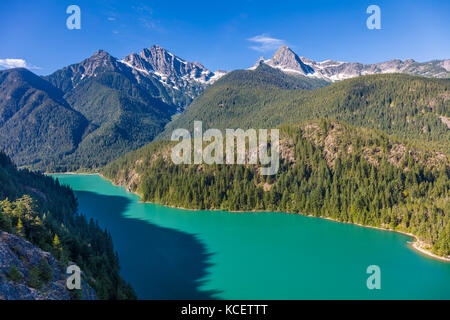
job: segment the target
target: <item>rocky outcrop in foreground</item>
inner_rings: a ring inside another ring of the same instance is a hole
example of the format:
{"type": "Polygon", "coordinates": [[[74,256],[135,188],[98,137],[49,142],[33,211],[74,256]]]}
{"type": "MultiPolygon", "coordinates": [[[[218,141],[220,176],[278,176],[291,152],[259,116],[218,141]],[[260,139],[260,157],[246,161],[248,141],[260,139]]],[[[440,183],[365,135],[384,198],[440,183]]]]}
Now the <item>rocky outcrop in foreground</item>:
{"type": "Polygon", "coordinates": [[[4,299],[9,300],[69,300],[74,299],[93,300],[97,298],[95,291],[82,279],[82,289],[78,291],[69,291],[66,287],[66,280],[69,275],[65,274],[65,269],[60,264],[51,254],[40,249],[29,242],[15,235],[0,231],[0,300],[4,299]]]}

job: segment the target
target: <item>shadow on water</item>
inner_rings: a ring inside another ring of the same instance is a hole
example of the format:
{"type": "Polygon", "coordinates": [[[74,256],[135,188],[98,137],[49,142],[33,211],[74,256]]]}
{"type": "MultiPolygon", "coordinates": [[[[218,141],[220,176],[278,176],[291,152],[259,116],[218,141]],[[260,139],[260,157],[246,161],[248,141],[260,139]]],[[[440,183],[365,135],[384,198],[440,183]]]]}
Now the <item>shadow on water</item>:
{"type": "Polygon", "coordinates": [[[140,299],[213,299],[218,298],[219,291],[202,291],[200,287],[208,275],[207,270],[211,265],[209,261],[210,256],[205,247],[194,235],[163,227],[152,224],[147,221],[125,217],[124,213],[132,201],[126,197],[105,195],[84,191],[75,191],[76,195],[79,201],[81,213],[98,220],[101,227],[108,229],[112,236],[115,248],[119,255],[122,276],[132,285],[140,299]]]}

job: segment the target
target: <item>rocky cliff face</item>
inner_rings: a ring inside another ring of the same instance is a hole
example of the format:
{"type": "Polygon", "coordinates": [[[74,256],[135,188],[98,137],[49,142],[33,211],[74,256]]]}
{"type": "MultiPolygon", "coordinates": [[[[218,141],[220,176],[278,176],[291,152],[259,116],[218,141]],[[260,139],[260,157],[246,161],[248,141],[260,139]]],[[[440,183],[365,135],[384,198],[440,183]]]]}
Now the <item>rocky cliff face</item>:
{"type": "Polygon", "coordinates": [[[82,289],[79,291],[69,291],[66,287],[66,280],[68,276],[65,272],[65,270],[55,258],[50,253],[45,252],[28,242],[17,236],[0,231],[0,300],[69,300],[74,299],[93,300],[97,299],[96,292],[82,279],[82,289]],[[45,275],[35,276],[45,269],[45,275]],[[44,278],[44,280],[38,278],[44,278]]]}
{"type": "Polygon", "coordinates": [[[165,103],[173,104],[181,110],[203,91],[207,85],[211,84],[224,75],[225,71],[212,72],[197,62],[188,62],[159,46],[154,45],[149,48],[144,49],[138,54],[133,52],[120,61],[103,50],[99,50],[90,57],[82,61],[59,70],[44,78],[65,93],[69,92],[90,79],[99,78],[106,74],[120,74],[149,92],[153,97],[160,99],[165,103]]]}
{"type": "Polygon", "coordinates": [[[403,73],[438,78],[450,78],[450,60],[437,60],[428,62],[420,63],[410,59],[402,61],[398,59],[380,63],[372,64],[367,64],[348,62],[344,62],[329,60],[319,62],[303,57],[299,56],[286,46],[283,46],[279,48],[271,59],[267,60],[261,57],[251,69],[255,69],[262,64],[266,64],[272,67],[277,68],[287,73],[299,74],[299,75],[318,78],[333,82],[365,75],[385,73],[403,73]]]}
{"type": "Polygon", "coordinates": [[[303,75],[306,75],[314,73],[314,69],[310,66],[304,63],[291,49],[286,46],[281,46],[276,52],[272,58],[265,63],[273,67],[283,69],[288,72],[297,72],[303,75]]]}
{"type": "Polygon", "coordinates": [[[63,68],[44,78],[51,82],[56,87],[60,89],[64,92],[68,92],[79,84],[82,80],[97,76],[105,72],[116,72],[126,74],[130,72],[129,68],[121,63],[104,50],[98,50],[90,57],[78,63],[63,68]]]}
{"type": "Polygon", "coordinates": [[[121,60],[126,64],[143,71],[154,74],[160,78],[164,83],[175,86],[184,87],[193,82],[194,81],[203,84],[208,84],[212,83],[220,77],[224,73],[219,71],[215,73],[210,71],[201,64],[197,62],[188,62],[176,56],[170,52],[159,46],[156,45],[142,50],[139,54],[133,53],[121,60]]]}
{"type": "Polygon", "coordinates": [[[133,53],[125,57],[121,62],[130,67],[134,70],[157,79],[166,87],[176,91],[193,99],[203,92],[206,86],[213,83],[227,72],[221,71],[212,72],[197,62],[189,62],[184,60],[156,44],[148,48],[143,49],[139,54],[133,53]]]}

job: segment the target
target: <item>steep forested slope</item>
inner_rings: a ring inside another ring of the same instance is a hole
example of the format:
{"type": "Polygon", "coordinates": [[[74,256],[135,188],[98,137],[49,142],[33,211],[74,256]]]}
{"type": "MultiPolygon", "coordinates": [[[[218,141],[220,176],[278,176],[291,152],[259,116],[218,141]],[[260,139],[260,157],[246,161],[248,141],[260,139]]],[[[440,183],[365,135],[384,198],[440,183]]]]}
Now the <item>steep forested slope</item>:
{"type": "MultiPolygon", "coordinates": [[[[5,154],[0,152],[0,230],[18,235],[38,246],[45,251],[52,253],[64,267],[70,261],[75,262],[85,274],[88,282],[95,290],[99,299],[127,299],[136,297],[133,290],[119,275],[119,265],[118,258],[114,250],[111,238],[108,232],[103,230],[92,220],[88,221],[85,217],[77,213],[77,204],[74,194],[70,188],[61,185],[52,178],[24,170],[17,170],[9,158],[5,154]]],[[[48,273],[43,277],[49,277],[48,273]]]]}
{"type": "Polygon", "coordinates": [[[179,96],[156,79],[133,69],[102,50],[98,50],[95,54],[79,63],[61,69],[45,78],[65,93],[64,97],[71,106],[85,116],[90,122],[90,129],[83,137],[75,152],[61,159],[50,158],[43,166],[52,170],[61,171],[76,170],[80,168],[90,169],[102,166],[129,151],[139,148],[152,140],[161,131],[176,111],[176,106],[174,102],[179,96]]]}
{"type": "MultiPolygon", "coordinates": [[[[314,90],[285,90],[280,86],[259,81],[252,81],[247,76],[247,81],[238,81],[240,72],[232,72],[209,88],[191,104],[190,108],[169,124],[159,138],[168,139],[175,128],[192,129],[194,120],[203,121],[204,127],[225,128],[269,128],[284,124],[324,117],[339,120],[354,125],[382,130],[399,138],[409,139],[437,147],[446,152],[450,152],[450,134],[444,120],[450,118],[450,79],[432,79],[396,74],[366,76],[347,80],[314,90]]],[[[258,68],[254,73],[259,73],[258,68]]]]}
{"type": "Polygon", "coordinates": [[[59,158],[74,151],[88,126],[88,122],[86,118],[71,107],[63,98],[63,93],[46,81],[25,69],[14,69],[0,72],[0,148],[9,154],[14,155],[14,160],[21,164],[36,164],[49,157],[59,158]]]}
{"type": "Polygon", "coordinates": [[[250,210],[284,211],[332,218],[336,220],[411,232],[419,237],[426,246],[438,254],[446,256],[450,254],[450,203],[449,199],[450,179],[449,157],[443,153],[430,151],[408,144],[402,143],[378,131],[353,127],[326,119],[299,125],[282,126],[280,146],[281,162],[279,173],[274,176],[261,176],[258,165],[175,165],[171,160],[171,147],[175,143],[155,142],[112,163],[104,171],[105,176],[139,194],[144,201],[195,209],[250,210]]]}
{"type": "Polygon", "coordinates": [[[92,130],[84,135],[76,151],[61,161],[49,161],[48,167],[52,167],[60,171],[66,171],[79,168],[91,168],[101,166],[129,151],[137,149],[149,142],[164,129],[165,124],[170,121],[171,115],[175,112],[175,108],[152,96],[152,92],[139,85],[132,79],[118,72],[106,72],[93,78],[80,82],[76,87],[65,94],[67,102],[85,116],[91,122],[92,130]]]}

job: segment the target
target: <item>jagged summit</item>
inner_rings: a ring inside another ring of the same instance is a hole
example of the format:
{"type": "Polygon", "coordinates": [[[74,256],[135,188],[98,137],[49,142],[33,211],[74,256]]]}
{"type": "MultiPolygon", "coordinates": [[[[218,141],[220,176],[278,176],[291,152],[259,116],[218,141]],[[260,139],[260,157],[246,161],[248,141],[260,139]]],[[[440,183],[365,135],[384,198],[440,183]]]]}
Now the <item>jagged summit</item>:
{"type": "Polygon", "coordinates": [[[299,73],[303,75],[308,75],[306,74],[314,73],[314,70],[309,66],[304,63],[299,56],[288,47],[284,45],[279,48],[275,53],[273,57],[266,62],[269,65],[273,67],[279,68],[286,71],[299,73]]]}
{"type": "Polygon", "coordinates": [[[290,57],[293,58],[298,57],[295,52],[291,50],[288,46],[284,45],[283,45],[276,51],[272,58],[273,59],[278,59],[290,57]]]}
{"type": "Polygon", "coordinates": [[[91,57],[101,57],[110,56],[110,54],[104,50],[102,49],[100,49],[96,51],[91,57]]]}
{"type": "Polygon", "coordinates": [[[78,63],[66,67],[57,71],[51,75],[46,77],[51,83],[65,92],[77,86],[82,80],[96,76],[104,72],[112,71],[117,72],[125,72],[125,66],[107,52],[101,49],[95,52],[92,56],[78,63]]]}
{"type": "Polygon", "coordinates": [[[285,45],[282,45],[268,61],[261,57],[251,69],[256,69],[260,64],[265,64],[283,71],[283,72],[317,78],[332,82],[365,75],[384,73],[404,73],[439,78],[450,78],[450,60],[438,60],[422,63],[417,62],[412,59],[408,59],[403,61],[398,59],[374,64],[353,63],[330,60],[319,62],[303,57],[298,56],[294,51],[285,45]]]}
{"type": "Polygon", "coordinates": [[[80,64],[87,64],[92,63],[96,61],[104,61],[103,64],[106,64],[106,62],[111,63],[116,61],[117,59],[112,56],[111,54],[104,50],[100,49],[99,49],[91,55],[91,56],[80,62],[80,64]]]}
{"type": "Polygon", "coordinates": [[[142,49],[139,53],[132,53],[128,55],[122,60],[116,58],[106,51],[102,49],[97,50],[93,55],[80,62],[61,69],[51,75],[46,77],[55,86],[66,92],[78,86],[83,81],[100,76],[106,72],[111,72],[120,74],[133,81],[141,84],[158,81],[159,85],[163,85],[164,89],[158,89],[162,98],[165,103],[172,103],[181,109],[204,90],[206,86],[214,82],[226,73],[222,71],[212,72],[206,68],[199,62],[188,62],[170,52],[164,48],[158,45],[152,45],[151,47],[142,49]]]}
{"type": "Polygon", "coordinates": [[[86,59],[80,63],[86,70],[91,72],[85,73],[85,77],[88,76],[92,76],[95,72],[97,68],[101,67],[106,68],[112,70],[118,70],[123,69],[119,63],[117,59],[107,52],[101,49],[95,52],[92,56],[86,59]]]}
{"type": "Polygon", "coordinates": [[[221,77],[225,73],[221,72],[212,72],[198,62],[188,62],[158,45],[154,45],[149,48],[143,49],[139,54],[133,53],[124,58],[122,62],[145,73],[153,73],[158,76],[165,84],[174,86],[178,88],[187,86],[194,81],[203,84],[209,84],[221,77]]]}

